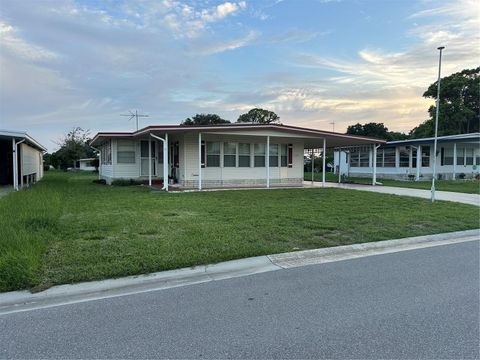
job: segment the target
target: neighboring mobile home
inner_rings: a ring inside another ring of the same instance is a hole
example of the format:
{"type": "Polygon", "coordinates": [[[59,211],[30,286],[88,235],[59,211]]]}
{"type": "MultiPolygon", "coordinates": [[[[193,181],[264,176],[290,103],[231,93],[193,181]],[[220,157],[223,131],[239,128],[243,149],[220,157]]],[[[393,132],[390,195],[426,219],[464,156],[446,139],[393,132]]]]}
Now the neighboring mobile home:
{"type": "Polygon", "coordinates": [[[24,186],[28,186],[40,180],[43,176],[43,154],[47,149],[39,143],[25,132],[12,131],[6,130],[0,130],[0,186],[11,185],[17,190],[24,186]]]}
{"type": "Polygon", "coordinates": [[[246,123],[199,126],[170,125],[160,126],[150,126],[131,133],[117,132],[100,132],[91,140],[91,145],[99,151],[100,155],[99,177],[110,183],[115,179],[132,179],[153,181],[163,179],[165,173],[170,181],[163,182],[164,189],[168,190],[169,183],[182,188],[190,188],[260,186],[303,186],[303,162],[305,149],[322,149],[353,145],[372,146],[386,142],[382,140],[277,124],[250,124],[246,123]]]}
{"type": "Polygon", "coordinates": [[[85,159],[80,159],[75,162],[75,170],[86,171],[95,171],[96,169],[95,164],[96,158],[83,158],[85,159]]]}
{"type": "Polygon", "coordinates": [[[385,178],[409,180],[431,180],[433,173],[433,165],[436,161],[436,171],[438,178],[451,180],[476,177],[479,173],[480,159],[480,133],[472,133],[458,135],[442,136],[437,138],[437,154],[433,154],[434,138],[426,138],[387,142],[376,150],[370,147],[353,147],[338,149],[335,153],[335,171],[340,170],[341,175],[362,177],[368,176],[372,173],[374,165],[376,165],[376,173],[378,177],[385,178]],[[376,164],[372,162],[376,157],[376,164]]]}

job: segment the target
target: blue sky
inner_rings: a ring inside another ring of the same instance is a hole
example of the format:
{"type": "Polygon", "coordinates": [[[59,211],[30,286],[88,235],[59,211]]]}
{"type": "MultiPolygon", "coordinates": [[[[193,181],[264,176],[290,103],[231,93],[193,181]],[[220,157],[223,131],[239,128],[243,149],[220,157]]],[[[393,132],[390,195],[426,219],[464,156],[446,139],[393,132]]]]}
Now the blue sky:
{"type": "Polygon", "coordinates": [[[135,109],[150,115],[141,121],[141,126],[152,124],[176,124],[197,113],[214,113],[233,121],[253,107],[262,107],[276,112],[285,124],[331,130],[334,121],[336,131],[344,132],[349,125],[374,121],[385,123],[390,130],[408,131],[426,119],[428,107],[433,101],[421,98],[427,86],[436,80],[438,59],[437,46],[445,45],[443,75],[480,65],[479,35],[480,25],[479,6],[477,0],[447,1],[272,0],[191,1],[169,0],[150,1],[2,0],[0,7],[0,128],[26,130],[51,150],[55,149],[55,140],[77,125],[92,131],[131,131],[135,125],[119,114],[135,109]]]}

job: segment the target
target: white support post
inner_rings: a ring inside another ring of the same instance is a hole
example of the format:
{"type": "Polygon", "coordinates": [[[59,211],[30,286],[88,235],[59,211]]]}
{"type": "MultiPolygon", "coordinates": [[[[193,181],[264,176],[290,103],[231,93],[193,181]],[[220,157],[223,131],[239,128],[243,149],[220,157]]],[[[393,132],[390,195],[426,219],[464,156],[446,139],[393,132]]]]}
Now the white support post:
{"type": "Polygon", "coordinates": [[[416,168],[416,181],[419,181],[420,179],[420,174],[422,162],[422,148],[420,144],[417,148],[416,168]]]}
{"type": "Polygon", "coordinates": [[[13,186],[16,191],[18,191],[18,166],[17,149],[17,145],[14,138],[12,138],[12,148],[13,154],[12,152],[13,158],[13,186]]]}
{"type": "Polygon", "coordinates": [[[149,153],[148,151],[149,157],[149,186],[152,186],[152,162],[151,155],[152,140],[150,136],[149,138],[149,153]]]}
{"type": "Polygon", "coordinates": [[[201,164],[202,160],[202,136],[200,132],[199,131],[198,140],[198,190],[202,190],[202,168],[201,164]]]}
{"type": "Polygon", "coordinates": [[[271,137],[267,136],[266,153],[265,166],[266,164],[266,187],[269,188],[270,186],[270,175],[269,156],[269,152],[270,138],[271,137]]]}
{"type": "Polygon", "coordinates": [[[377,150],[377,145],[375,144],[373,144],[373,153],[372,166],[373,170],[372,177],[372,186],[375,186],[377,181],[376,182],[377,172],[376,166],[377,150]]]}
{"type": "Polygon", "coordinates": [[[312,174],[311,175],[311,180],[313,186],[314,180],[314,161],[315,155],[314,150],[312,147],[311,162],[311,170],[312,174]]]}
{"type": "Polygon", "coordinates": [[[163,174],[164,190],[168,192],[169,188],[169,173],[168,169],[169,167],[168,160],[169,156],[168,151],[169,148],[168,143],[168,133],[165,133],[165,141],[163,141],[163,174]]]}
{"type": "MultiPolygon", "coordinates": [[[[457,145],[455,141],[453,149],[453,174],[452,179],[454,180],[456,179],[456,175],[457,157],[457,145]]],[[[464,163],[465,165],[465,162],[464,163]]]]}
{"type": "MultiPolygon", "coordinates": [[[[341,170],[342,153],[342,148],[340,148],[338,154],[338,183],[341,183],[341,173],[340,168],[341,170]]],[[[346,156],[347,156],[345,152],[345,158],[347,161],[346,156]]]]}
{"type": "Polygon", "coordinates": [[[323,156],[322,171],[322,187],[325,187],[326,177],[326,139],[325,137],[323,140],[323,151],[322,158],[323,156]]]}

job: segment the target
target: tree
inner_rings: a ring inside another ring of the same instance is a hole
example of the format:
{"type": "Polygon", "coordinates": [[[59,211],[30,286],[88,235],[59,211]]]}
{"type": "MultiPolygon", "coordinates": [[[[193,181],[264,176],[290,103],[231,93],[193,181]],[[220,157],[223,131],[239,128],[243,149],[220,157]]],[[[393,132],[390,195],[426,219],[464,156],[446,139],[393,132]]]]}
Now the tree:
{"type": "MultiPolygon", "coordinates": [[[[449,135],[478,132],[480,124],[480,67],[473,69],[466,69],[462,71],[443,78],[441,80],[438,129],[438,135],[449,135]]],[[[413,138],[434,136],[434,124],[436,113],[436,106],[432,105],[428,110],[430,118],[412,130],[409,135],[413,138]]],[[[428,98],[437,99],[437,82],[433,82],[422,96],[428,98]]]]}
{"type": "Polygon", "coordinates": [[[237,123],[248,122],[256,123],[261,124],[268,124],[273,123],[280,124],[280,117],[274,112],[259,108],[254,108],[248,112],[239,116],[237,123]]]}
{"type": "Polygon", "coordinates": [[[69,167],[74,167],[75,161],[81,158],[88,158],[95,157],[95,151],[88,145],[89,139],[89,131],[76,126],[66,135],[56,143],[61,147],[49,157],[53,166],[65,169],[69,167]]]}
{"type": "Polygon", "coordinates": [[[197,125],[203,125],[222,124],[226,124],[231,122],[222,118],[216,114],[197,114],[191,118],[188,118],[184,120],[181,124],[182,125],[190,126],[197,125]]]}
{"type": "Polygon", "coordinates": [[[362,125],[359,123],[352,125],[347,128],[347,134],[362,136],[366,136],[384,139],[388,141],[408,139],[408,135],[399,132],[395,132],[389,131],[387,127],[382,123],[378,123],[372,122],[362,125]]]}

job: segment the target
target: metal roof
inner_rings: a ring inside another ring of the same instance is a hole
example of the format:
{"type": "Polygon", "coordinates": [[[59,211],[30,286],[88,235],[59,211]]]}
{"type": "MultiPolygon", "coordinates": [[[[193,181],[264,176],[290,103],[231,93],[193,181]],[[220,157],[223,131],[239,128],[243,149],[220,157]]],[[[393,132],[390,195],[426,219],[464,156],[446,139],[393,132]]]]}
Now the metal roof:
{"type": "Polygon", "coordinates": [[[319,140],[326,139],[328,147],[355,145],[378,144],[384,144],[386,140],[369,137],[350,135],[315,129],[279,124],[267,124],[235,123],[233,124],[201,125],[155,125],[146,127],[134,132],[100,132],[95,135],[91,142],[94,146],[101,138],[124,137],[136,137],[153,133],[173,133],[200,132],[205,133],[238,132],[244,131],[253,132],[261,130],[267,130],[283,132],[288,139],[288,134],[294,134],[298,136],[303,136],[309,139],[309,143],[305,143],[307,147],[312,146],[321,146],[319,140]]]}
{"type": "Polygon", "coordinates": [[[47,149],[36,140],[30,136],[25,132],[20,131],[4,130],[0,129],[0,138],[8,138],[12,139],[13,138],[17,141],[24,139],[26,143],[46,153],[47,149]]]}
{"type": "MultiPolygon", "coordinates": [[[[470,141],[478,143],[480,142],[480,133],[471,133],[467,134],[462,134],[443,136],[437,137],[437,142],[441,143],[452,142],[460,142],[458,141],[466,142],[470,141]]],[[[430,137],[428,138],[424,138],[404,140],[394,141],[390,141],[385,144],[385,146],[408,145],[427,143],[434,143],[434,137],[430,137]]]]}

